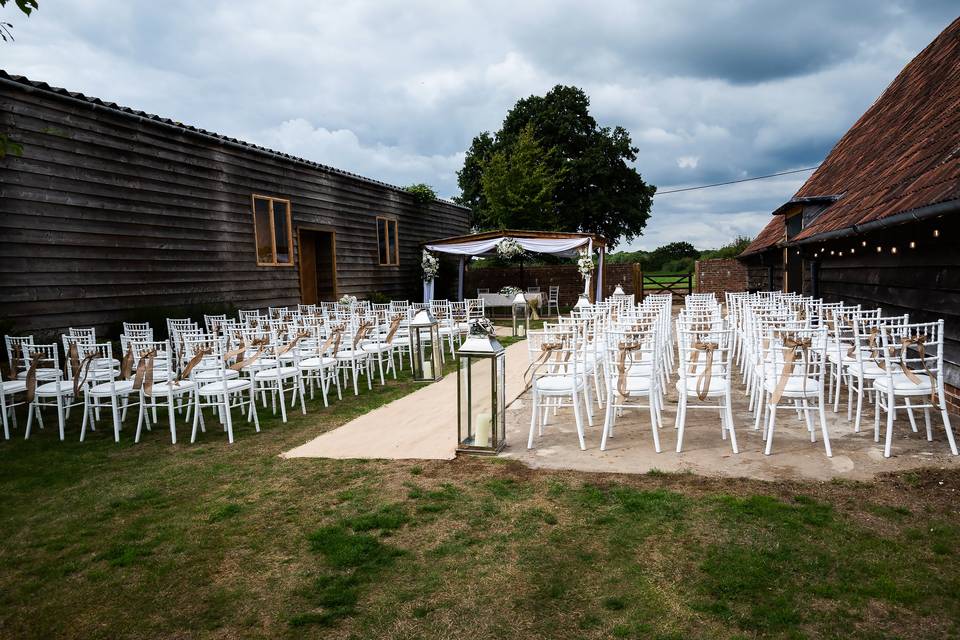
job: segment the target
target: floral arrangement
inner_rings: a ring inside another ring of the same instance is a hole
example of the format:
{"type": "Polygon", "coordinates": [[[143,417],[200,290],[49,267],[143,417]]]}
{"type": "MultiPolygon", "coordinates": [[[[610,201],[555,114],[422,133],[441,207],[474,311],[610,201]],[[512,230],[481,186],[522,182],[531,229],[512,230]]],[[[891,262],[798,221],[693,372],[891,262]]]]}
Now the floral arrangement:
{"type": "Polygon", "coordinates": [[[439,260],[437,257],[426,250],[422,251],[421,267],[423,274],[423,279],[426,281],[430,281],[436,278],[439,270],[439,260]]]}
{"type": "Polygon", "coordinates": [[[353,306],[357,303],[358,299],[355,295],[343,295],[339,300],[340,305],[353,306]]]}
{"type": "Polygon", "coordinates": [[[494,337],[496,332],[496,327],[487,317],[481,317],[470,322],[470,334],[475,335],[491,337],[494,337]]]}
{"type": "Polygon", "coordinates": [[[583,279],[589,278],[594,268],[594,262],[590,250],[585,248],[579,251],[579,256],[577,262],[578,271],[583,279]]]}
{"type": "Polygon", "coordinates": [[[523,291],[519,287],[511,286],[505,286],[499,290],[499,294],[505,296],[512,298],[523,291]]]}
{"type": "Polygon", "coordinates": [[[510,237],[506,237],[500,240],[496,246],[497,253],[500,258],[508,260],[521,255],[525,252],[523,249],[515,239],[510,237]]]}

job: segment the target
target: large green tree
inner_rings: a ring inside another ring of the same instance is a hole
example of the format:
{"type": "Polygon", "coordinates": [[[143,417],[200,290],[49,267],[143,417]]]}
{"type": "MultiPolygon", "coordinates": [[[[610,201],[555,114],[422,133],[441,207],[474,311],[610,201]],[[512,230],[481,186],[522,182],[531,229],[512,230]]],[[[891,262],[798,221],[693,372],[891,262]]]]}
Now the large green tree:
{"type": "Polygon", "coordinates": [[[621,127],[600,127],[589,111],[589,98],[580,88],[558,85],[545,95],[522,99],[508,112],[501,129],[492,136],[485,131],[474,139],[458,177],[461,194],[458,201],[473,210],[473,227],[480,229],[507,228],[531,228],[545,230],[594,232],[605,236],[612,247],[621,241],[629,241],[642,233],[649,215],[655,187],[646,184],[633,165],[638,149],[634,147],[627,131],[621,127]],[[527,135],[531,136],[543,151],[544,171],[553,175],[552,204],[548,214],[529,221],[529,209],[521,207],[513,214],[495,206],[491,198],[493,186],[502,184],[501,180],[485,180],[485,173],[493,166],[498,170],[516,154],[526,153],[530,146],[527,135]]]}

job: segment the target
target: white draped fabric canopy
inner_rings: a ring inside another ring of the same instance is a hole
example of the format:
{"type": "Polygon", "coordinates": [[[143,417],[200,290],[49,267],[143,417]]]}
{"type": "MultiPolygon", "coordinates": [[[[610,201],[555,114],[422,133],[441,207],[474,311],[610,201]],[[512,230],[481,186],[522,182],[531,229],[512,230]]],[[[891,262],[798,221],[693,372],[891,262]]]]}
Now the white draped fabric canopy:
{"type": "MultiPolygon", "coordinates": [[[[575,257],[584,246],[592,255],[593,249],[593,238],[589,235],[573,235],[569,237],[543,238],[524,237],[506,232],[503,236],[488,237],[473,240],[465,239],[461,241],[428,243],[423,247],[428,251],[435,253],[442,253],[459,256],[458,299],[463,300],[463,284],[466,259],[474,256],[495,255],[497,245],[506,238],[511,238],[526,251],[533,253],[551,254],[566,257],[575,257]]],[[[596,299],[600,299],[601,295],[603,260],[603,252],[601,251],[597,270],[596,299]]],[[[424,302],[433,299],[433,280],[424,280],[424,302]]],[[[584,293],[589,291],[590,282],[587,278],[584,293]]]]}

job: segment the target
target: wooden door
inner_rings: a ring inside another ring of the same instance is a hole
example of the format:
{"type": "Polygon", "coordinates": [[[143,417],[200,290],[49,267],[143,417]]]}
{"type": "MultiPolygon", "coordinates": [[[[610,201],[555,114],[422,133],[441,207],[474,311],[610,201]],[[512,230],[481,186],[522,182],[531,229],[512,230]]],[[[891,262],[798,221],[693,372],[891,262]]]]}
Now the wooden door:
{"type": "Polygon", "coordinates": [[[301,300],[301,304],[318,304],[317,288],[316,243],[315,233],[307,230],[299,230],[299,267],[301,300]]]}

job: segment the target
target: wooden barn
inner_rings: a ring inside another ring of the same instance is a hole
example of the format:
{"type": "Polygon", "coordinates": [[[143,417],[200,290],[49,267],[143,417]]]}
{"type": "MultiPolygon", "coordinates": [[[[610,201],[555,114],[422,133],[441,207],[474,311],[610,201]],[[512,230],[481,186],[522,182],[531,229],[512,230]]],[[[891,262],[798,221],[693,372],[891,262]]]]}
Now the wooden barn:
{"type": "Polygon", "coordinates": [[[888,314],[908,313],[917,321],[946,320],[945,380],[952,388],[954,410],[960,379],[960,146],[960,18],[908,64],[886,90],[840,140],[822,164],[790,200],[773,212],[773,218],[739,258],[748,265],[750,289],[781,289],[885,310],[888,314]]]}
{"type": "Polygon", "coordinates": [[[421,293],[420,244],[432,238],[469,232],[468,210],[447,201],[420,202],[400,188],[139,111],[0,72],[0,129],[23,146],[22,156],[0,159],[0,331],[52,333],[69,326],[94,326],[110,334],[122,320],[150,319],[223,310],[313,303],[349,294],[364,298],[376,293],[392,298],[418,300],[421,293]]]}

